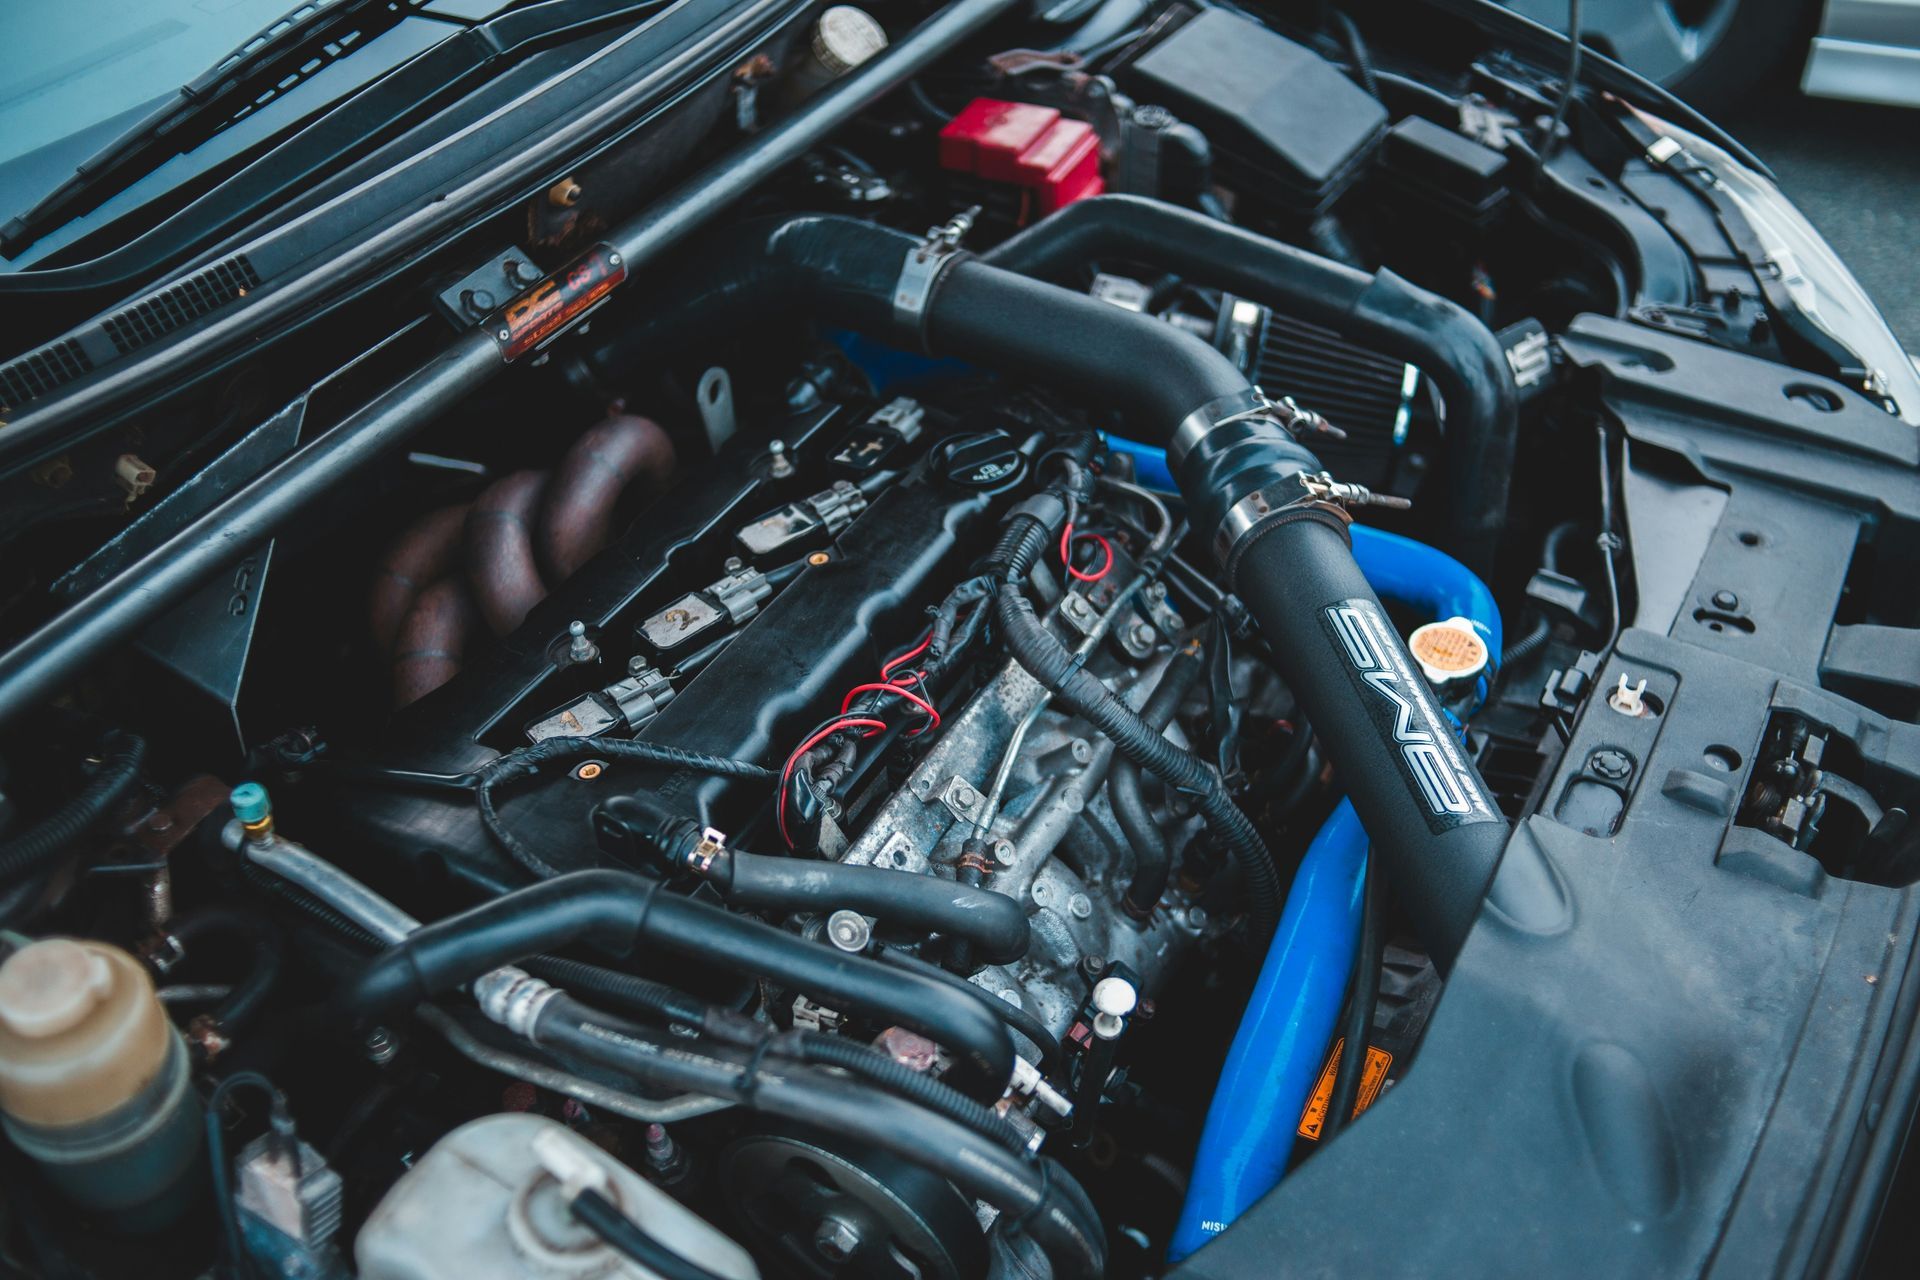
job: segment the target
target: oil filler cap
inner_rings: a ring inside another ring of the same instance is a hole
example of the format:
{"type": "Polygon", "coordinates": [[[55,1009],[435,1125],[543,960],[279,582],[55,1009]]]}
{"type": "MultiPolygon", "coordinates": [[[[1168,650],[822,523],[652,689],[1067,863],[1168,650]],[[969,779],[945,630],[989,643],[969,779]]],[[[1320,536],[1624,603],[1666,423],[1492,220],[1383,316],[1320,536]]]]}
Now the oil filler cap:
{"type": "Polygon", "coordinates": [[[990,492],[1003,490],[1018,482],[1026,472],[1027,460],[1015,440],[1004,432],[991,431],[960,435],[947,439],[934,452],[930,460],[930,469],[948,483],[962,489],[990,492]]]}
{"type": "Polygon", "coordinates": [[[1470,619],[1457,617],[1426,624],[1414,630],[1408,641],[1410,652],[1430,682],[1439,686],[1476,677],[1484,671],[1490,659],[1489,647],[1470,619]]]}

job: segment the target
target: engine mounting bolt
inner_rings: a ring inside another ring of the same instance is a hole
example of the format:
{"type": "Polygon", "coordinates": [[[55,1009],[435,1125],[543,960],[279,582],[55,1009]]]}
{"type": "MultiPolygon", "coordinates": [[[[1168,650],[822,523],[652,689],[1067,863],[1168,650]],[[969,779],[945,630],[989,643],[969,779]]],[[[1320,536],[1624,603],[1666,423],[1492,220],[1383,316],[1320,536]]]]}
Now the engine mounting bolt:
{"type": "Polygon", "coordinates": [[[1627,754],[1618,750],[1608,748],[1597,750],[1589,757],[1588,766],[1591,772],[1601,778],[1617,781],[1627,779],[1633,773],[1633,762],[1627,754]]]}
{"type": "Polygon", "coordinates": [[[992,851],[996,862],[1003,866],[1013,866],[1016,858],[1016,851],[1014,845],[1008,840],[995,840],[992,846],[992,851]]]}
{"type": "Polygon", "coordinates": [[[1739,598],[1733,591],[1723,589],[1713,593],[1711,600],[1712,605],[1716,608],[1724,610],[1732,610],[1739,607],[1739,598]]]}
{"type": "Polygon", "coordinates": [[[833,912],[828,921],[826,930],[829,940],[836,948],[849,953],[860,953],[866,949],[871,939],[871,927],[866,918],[859,913],[848,909],[841,909],[833,912]]]}
{"type": "Polygon", "coordinates": [[[1106,966],[1104,957],[1097,955],[1089,954],[1082,957],[1081,967],[1088,977],[1097,979],[1106,966]]]}
{"type": "Polygon", "coordinates": [[[777,479],[784,479],[794,474],[794,467],[787,455],[785,441],[776,439],[769,442],[767,449],[770,460],[770,475],[777,479]]]}
{"type": "Polygon", "coordinates": [[[862,1238],[855,1225],[838,1216],[829,1216],[821,1221],[815,1232],[814,1239],[815,1246],[822,1257],[833,1263],[842,1263],[852,1258],[861,1247],[862,1238]]]}
{"type": "Polygon", "coordinates": [[[1143,621],[1137,621],[1129,628],[1129,638],[1135,646],[1144,648],[1153,644],[1157,637],[1154,628],[1149,624],[1143,621]]]}
{"type": "Polygon", "coordinates": [[[1076,893],[1069,898],[1068,906],[1069,914],[1078,919],[1084,920],[1090,918],[1093,913],[1093,905],[1090,898],[1086,894],[1076,893]]]}

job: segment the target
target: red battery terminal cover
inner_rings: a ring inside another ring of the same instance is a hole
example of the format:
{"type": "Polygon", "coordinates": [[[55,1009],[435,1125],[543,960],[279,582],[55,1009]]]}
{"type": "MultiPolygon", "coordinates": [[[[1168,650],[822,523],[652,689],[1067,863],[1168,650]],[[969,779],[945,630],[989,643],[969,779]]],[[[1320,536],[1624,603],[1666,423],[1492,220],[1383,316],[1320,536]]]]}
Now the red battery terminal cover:
{"type": "Polygon", "coordinates": [[[973,101],[941,130],[939,152],[941,167],[987,180],[1020,186],[1036,194],[1039,214],[1050,213],[1074,201],[1103,193],[1105,185],[1099,169],[1099,137],[1090,124],[1062,116],[1058,110],[1035,104],[980,98],[973,101]]]}

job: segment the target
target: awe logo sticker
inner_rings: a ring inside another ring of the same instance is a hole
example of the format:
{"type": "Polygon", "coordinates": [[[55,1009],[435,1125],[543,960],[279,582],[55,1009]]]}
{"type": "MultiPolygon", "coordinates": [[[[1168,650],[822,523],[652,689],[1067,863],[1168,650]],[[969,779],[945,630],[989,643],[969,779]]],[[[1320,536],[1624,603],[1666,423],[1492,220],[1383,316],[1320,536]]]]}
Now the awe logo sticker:
{"type": "Polygon", "coordinates": [[[1379,608],[1371,601],[1355,598],[1327,607],[1323,618],[1351,664],[1356,680],[1366,693],[1368,715],[1378,729],[1396,745],[1410,788],[1426,813],[1430,827],[1437,832],[1472,822],[1497,820],[1497,816],[1454,739],[1452,727],[1440,713],[1379,608]]]}

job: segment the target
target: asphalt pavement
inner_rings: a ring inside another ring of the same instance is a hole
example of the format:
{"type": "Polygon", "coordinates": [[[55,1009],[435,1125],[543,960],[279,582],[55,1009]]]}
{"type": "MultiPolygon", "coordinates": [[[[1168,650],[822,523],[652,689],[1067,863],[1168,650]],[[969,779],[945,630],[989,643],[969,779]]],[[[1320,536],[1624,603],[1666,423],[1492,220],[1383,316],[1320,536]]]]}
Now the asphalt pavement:
{"type": "Polygon", "coordinates": [[[1848,264],[1910,352],[1920,353],[1920,110],[1806,99],[1791,91],[1770,90],[1721,115],[1724,126],[1774,170],[1782,188],[1848,264]]]}

